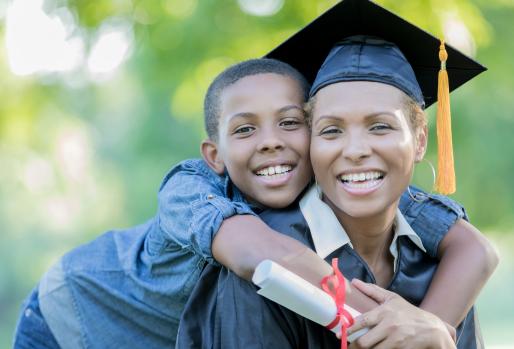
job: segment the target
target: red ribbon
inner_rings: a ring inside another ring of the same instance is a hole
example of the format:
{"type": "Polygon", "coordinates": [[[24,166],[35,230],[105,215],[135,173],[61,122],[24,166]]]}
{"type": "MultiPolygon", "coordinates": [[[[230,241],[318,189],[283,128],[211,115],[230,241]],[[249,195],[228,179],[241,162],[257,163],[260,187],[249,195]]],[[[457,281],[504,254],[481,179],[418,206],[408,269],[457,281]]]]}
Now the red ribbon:
{"type": "Polygon", "coordinates": [[[332,261],[332,267],[334,271],[334,275],[325,276],[321,282],[321,288],[334,299],[337,309],[337,313],[335,319],[325,328],[332,329],[341,323],[341,349],[347,349],[347,328],[353,325],[354,321],[352,316],[344,307],[345,303],[346,289],[345,290],[346,283],[342,273],[341,272],[338,267],[338,258],[334,258],[332,261]]]}

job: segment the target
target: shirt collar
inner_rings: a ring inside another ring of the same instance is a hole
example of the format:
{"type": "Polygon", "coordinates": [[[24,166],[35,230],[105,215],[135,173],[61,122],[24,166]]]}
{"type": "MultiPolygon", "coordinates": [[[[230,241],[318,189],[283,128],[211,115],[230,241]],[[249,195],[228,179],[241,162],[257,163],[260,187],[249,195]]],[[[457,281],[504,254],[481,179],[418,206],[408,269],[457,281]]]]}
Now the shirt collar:
{"type": "MultiPolygon", "coordinates": [[[[325,258],[333,252],[346,244],[353,248],[352,244],[347,234],[330,207],[321,200],[321,190],[318,185],[313,185],[304,195],[300,201],[300,209],[309,227],[316,252],[321,258],[325,258]]],[[[399,236],[406,236],[419,248],[426,253],[425,249],[420,238],[410,226],[398,208],[395,218],[394,227],[394,237],[389,249],[394,258],[394,265],[396,270],[398,254],[397,240],[399,236]]]]}

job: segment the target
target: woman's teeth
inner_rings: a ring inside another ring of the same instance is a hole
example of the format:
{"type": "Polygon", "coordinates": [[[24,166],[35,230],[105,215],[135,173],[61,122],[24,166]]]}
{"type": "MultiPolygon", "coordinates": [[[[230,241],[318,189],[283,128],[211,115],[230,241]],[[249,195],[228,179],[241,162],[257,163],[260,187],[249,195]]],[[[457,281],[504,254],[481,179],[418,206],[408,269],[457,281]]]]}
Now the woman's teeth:
{"type": "Polygon", "coordinates": [[[370,187],[380,180],[383,178],[384,174],[380,172],[376,171],[369,171],[371,172],[354,173],[341,175],[340,178],[343,183],[362,186],[366,188],[368,183],[370,187]]]}
{"type": "Polygon", "coordinates": [[[264,168],[256,172],[257,175],[262,176],[267,176],[282,175],[292,170],[292,166],[288,165],[279,165],[275,166],[271,166],[266,168],[264,168]]]}

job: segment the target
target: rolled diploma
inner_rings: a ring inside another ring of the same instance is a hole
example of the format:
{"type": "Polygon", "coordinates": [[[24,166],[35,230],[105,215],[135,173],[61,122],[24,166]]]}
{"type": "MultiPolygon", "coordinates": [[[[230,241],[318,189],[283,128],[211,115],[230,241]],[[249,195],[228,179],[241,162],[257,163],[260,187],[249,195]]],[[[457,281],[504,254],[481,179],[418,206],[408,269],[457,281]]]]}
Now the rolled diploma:
{"type": "MultiPolygon", "coordinates": [[[[327,326],[336,318],[337,310],[335,302],[331,296],[302,278],[278,264],[270,260],[263,260],[256,268],[251,281],[261,288],[257,293],[320,325],[327,326]]],[[[350,343],[368,331],[368,329],[364,328],[347,337],[350,343]]],[[[344,307],[354,318],[361,314],[358,311],[345,304],[344,307]]],[[[340,332],[341,328],[341,324],[331,329],[336,334],[340,332]]]]}

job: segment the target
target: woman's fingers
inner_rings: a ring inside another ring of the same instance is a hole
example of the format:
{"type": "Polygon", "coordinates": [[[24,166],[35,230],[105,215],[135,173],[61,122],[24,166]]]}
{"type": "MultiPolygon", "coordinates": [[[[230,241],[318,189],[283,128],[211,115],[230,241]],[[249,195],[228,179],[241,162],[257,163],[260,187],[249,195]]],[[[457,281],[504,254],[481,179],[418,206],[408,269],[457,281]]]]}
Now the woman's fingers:
{"type": "Polygon", "coordinates": [[[375,309],[360,315],[354,319],[354,324],[348,328],[348,335],[352,334],[364,328],[369,328],[376,325],[380,322],[380,309],[376,308],[375,309]]]}
{"type": "Polygon", "coordinates": [[[373,299],[380,304],[384,303],[390,298],[395,296],[395,294],[380,287],[374,284],[366,283],[362,281],[354,278],[351,282],[353,286],[363,293],[369,297],[373,299]]]}
{"type": "Polygon", "coordinates": [[[386,328],[380,324],[370,329],[367,333],[366,333],[354,341],[354,348],[362,349],[367,348],[374,348],[380,343],[386,339],[388,335],[386,328]]]}

